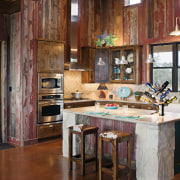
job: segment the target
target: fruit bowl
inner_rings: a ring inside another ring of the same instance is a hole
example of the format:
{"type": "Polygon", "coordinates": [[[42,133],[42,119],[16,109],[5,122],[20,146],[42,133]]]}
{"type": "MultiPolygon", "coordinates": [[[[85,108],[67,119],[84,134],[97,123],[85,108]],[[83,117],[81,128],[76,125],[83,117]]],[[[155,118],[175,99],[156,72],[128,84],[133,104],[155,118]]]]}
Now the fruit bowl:
{"type": "Polygon", "coordinates": [[[119,105],[118,106],[115,102],[114,104],[106,104],[105,107],[107,109],[118,109],[119,105]]]}

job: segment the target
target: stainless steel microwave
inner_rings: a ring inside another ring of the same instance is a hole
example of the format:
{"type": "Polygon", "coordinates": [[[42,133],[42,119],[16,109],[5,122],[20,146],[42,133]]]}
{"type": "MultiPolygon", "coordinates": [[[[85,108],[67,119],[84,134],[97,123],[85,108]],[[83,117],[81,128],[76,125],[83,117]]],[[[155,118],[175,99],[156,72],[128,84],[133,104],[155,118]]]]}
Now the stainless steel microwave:
{"type": "Polygon", "coordinates": [[[38,73],[38,94],[45,94],[43,93],[50,94],[63,93],[64,91],[64,76],[63,74],[55,73],[38,73]]]}

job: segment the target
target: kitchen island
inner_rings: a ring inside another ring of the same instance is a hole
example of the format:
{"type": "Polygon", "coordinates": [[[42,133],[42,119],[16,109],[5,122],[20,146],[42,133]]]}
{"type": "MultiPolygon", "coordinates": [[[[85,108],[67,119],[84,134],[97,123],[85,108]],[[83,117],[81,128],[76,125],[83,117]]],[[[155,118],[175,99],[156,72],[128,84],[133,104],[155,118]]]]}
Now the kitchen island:
{"type": "MultiPolygon", "coordinates": [[[[180,120],[180,113],[169,112],[165,112],[165,116],[161,116],[153,110],[149,110],[130,108],[127,109],[119,107],[118,109],[106,109],[102,105],[97,111],[94,106],[90,107],[83,107],[79,108],[67,109],[63,111],[63,156],[68,157],[68,127],[73,125],[85,123],[86,124],[96,125],[99,129],[99,133],[102,131],[107,130],[118,129],[122,131],[130,132],[133,134],[132,151],[132,160],[135,161],[136,174],[137,180],[170,180],[174,175],[174,161],[175,139],[175,122],[180,120]]],[[[123,160],[126,154],[124,146],[121,146],[119,154],[123,160]]],[[[74,152],[78,151],[75,141],[73,145],[74,149],[74,152]]],[[[106,152],[109,153],[110,151],[107,146],[106,152]]]]}

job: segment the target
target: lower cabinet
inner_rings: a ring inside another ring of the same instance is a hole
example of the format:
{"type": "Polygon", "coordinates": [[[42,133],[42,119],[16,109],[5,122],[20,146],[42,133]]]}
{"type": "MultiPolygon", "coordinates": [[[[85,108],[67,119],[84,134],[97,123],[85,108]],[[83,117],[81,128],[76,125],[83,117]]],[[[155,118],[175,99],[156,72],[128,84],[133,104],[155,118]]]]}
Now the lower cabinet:
{"type": "Polygon", "coordinates": [[[91,101],[85,102],[87,101],[81,102],[83,101],[79,102],[75,101],[77,102],[69,102],[71,103],[67,102],[69,103],[64,103],[64,109],[68,109],[73,108],[81,107],[94,106],[95,105],[95,101],[91,101]]]}
{"type": "Polygon", "coordinates": [[[149,104],[133,103],[131,102],[122,102],[114,101],[108,100],[110,101],[96,101],[100,103],[100,105],[104,105],[109,103],[113,103],[111,104],[115,103],[119,105],[119,107],[123,107],[121,106],[126,105],[130,108],[144,109],[153,110],[157,110],[157,107],[154,106],[149,104]]]}
{"type": "Polygon", "coordinates": [[[58,123],[51,123],[39,125],[37,125],[37,138],[39,139],[52,137],[61,136],[62,134],[62,122],[58,123]]]}

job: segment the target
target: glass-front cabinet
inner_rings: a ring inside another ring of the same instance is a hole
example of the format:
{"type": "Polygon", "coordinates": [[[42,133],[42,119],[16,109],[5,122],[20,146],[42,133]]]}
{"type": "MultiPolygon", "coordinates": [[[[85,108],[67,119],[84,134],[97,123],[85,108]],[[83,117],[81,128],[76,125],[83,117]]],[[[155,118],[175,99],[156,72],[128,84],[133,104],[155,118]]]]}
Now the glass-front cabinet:
{"type": "Polygon", "coordinates": [[[142,52],[142,47],[140,46],[127,46],[123,47],[114,47],[110,48],[110,82],[117,83],[135,83],[137,84],[141,83],[141,70],[142,52]],[[122,56],[125,56],[125,60],[127,60],[127,64],[121,64],[122,56]]]}

